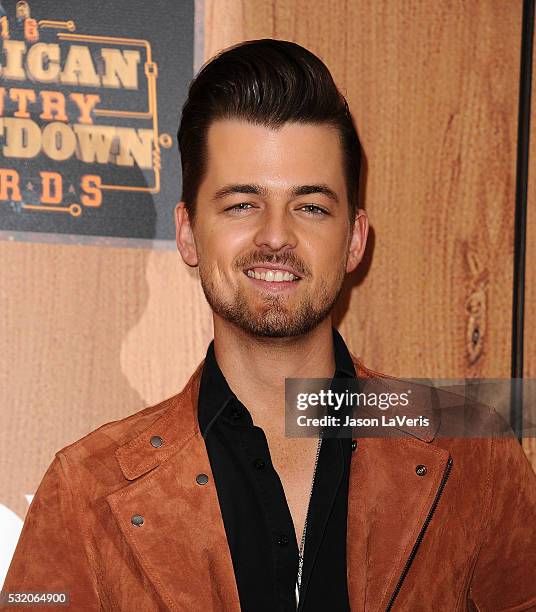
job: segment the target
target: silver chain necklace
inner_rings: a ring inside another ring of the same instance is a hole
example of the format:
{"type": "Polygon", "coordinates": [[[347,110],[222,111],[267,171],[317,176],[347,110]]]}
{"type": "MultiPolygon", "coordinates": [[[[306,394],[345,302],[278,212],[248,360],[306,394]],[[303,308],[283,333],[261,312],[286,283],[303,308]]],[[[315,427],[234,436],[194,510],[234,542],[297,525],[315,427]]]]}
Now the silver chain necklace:
{"type": "Polygon", "coordinates": [[[304,556],[304,548],[308,517],[312,494],[321,446],[322,441],[322,437],[319,437],[316,454],[309,498],[307,510],[299,551],[299,564],[295,591],[296,595],[296,605],[298,608],[303,566],[304,556]]]}

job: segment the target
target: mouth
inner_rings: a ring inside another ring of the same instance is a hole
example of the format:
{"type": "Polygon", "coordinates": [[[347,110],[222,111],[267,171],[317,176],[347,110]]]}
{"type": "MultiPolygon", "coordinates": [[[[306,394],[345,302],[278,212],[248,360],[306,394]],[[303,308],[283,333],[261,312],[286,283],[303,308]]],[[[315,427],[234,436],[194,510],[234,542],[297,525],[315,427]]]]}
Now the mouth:
{"type": "Polygon", "coordinates": [[[294,288],[302,278],[292,270],[281,268],[267,268],[258,266],[244,270],[244,274],[257,286],[274,291],[278,291],[290,288],[294,288]]]}
{"type": "Polygon", "coordinates": [[[300,280],[301,278],[297,273],[290,269],[286,268],[268,268],[259,266],[243,270],[248,277],[269,282],[294,282],[300,280]]]}

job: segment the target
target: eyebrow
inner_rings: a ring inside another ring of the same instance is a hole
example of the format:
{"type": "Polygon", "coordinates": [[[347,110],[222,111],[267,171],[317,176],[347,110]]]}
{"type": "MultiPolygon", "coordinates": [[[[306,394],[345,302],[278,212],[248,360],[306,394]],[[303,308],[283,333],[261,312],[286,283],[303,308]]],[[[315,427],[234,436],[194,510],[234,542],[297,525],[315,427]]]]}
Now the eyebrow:
{"type": "MultiPolygon", "coordinates": [[[[267,197],[269,191],[264,187],[257,184],[228,184],[216,191],[212,199],[214,201],[222,199],[231,194],[252,194],[259,195],[263,197],[267,197]]],[[[299,185],[291,187],[287,192],[288,197],[295,197],[319,193],[324,195],[338,204],[339,199],[335,192],[325,184],[315,184],[313,185],[299,185]]]]}

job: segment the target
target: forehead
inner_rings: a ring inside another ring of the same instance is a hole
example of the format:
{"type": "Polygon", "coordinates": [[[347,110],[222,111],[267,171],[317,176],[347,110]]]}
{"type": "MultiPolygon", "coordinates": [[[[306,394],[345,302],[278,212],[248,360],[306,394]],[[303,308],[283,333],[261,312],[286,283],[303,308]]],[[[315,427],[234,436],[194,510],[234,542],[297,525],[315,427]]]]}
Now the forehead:
{"type": "Polygon", "coordinates": [[[207,141],[207,170],[206,177],[209,182],[217,182],[232,180],[237,182],[264,181],[267,185],[271,182],[279,184],[287,180],[293,184],[327,182],[337,189],[342,189],[344,180],[341,144],[337,128],[323,124],[285,123],[281,128],[274,129],[237,119],[227,119],[214,121],[209,127],[207,141]]]}

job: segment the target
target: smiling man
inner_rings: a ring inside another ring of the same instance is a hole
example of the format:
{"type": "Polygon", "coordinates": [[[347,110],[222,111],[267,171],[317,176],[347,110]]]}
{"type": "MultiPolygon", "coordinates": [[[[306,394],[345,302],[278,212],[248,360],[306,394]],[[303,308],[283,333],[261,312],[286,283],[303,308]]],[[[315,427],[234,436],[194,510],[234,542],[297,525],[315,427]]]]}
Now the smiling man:
{"type": "Polygon", "coordinates": [[[351,439],[324,441],[322,450],[318,438],[285,438],[285,377],[313,377],[356,376],[352,358],[330,320],[346,274],[355,270],[364,252],[368,228],[367,213],[357,208],[360,155],[359,141],[346,103],[337,90],[325,66],[314,56],[294,43],[268,41],[245,44],[223,54],[204,68],[192,85],[183,111],[179,139],[183,169],[183,200],[176,209],[177,245],[186,264],[199,267],[200,282],[213,312],[214,340],[207,353],[200,382],[198,420],[210,461],[234,569],[240,603],[243,610],[292,610],[307,586],[310,601],[339,610],[349,609],[346,572],[346,516],[351,439]],[[285,101],[286,83],[295,82],[285,101]],[[312,488],[314,469],[318,469],[316,488],[312,488]]]}
{"type": "MultiPolygon", "coordinates": [[[[262,126],[258,103],[252,99],[251,110],[235,118],[219,117],[215,108],[208,112],[212,120],[206,130],[206,163],[195,201],[181,202],[177,209],[177,245],[186,264],[198,266],[202,288],[214,314],[214,340],[209,349],[202,375],[199,404],[199,424],[206,442],[232,556],[242,609],[259,611],[295,608],[295,584],[308,580],[311,600],[343,610],[348,609],[346,574],[346,510],[351,440],[326,440],[319,461],[319,473],[326,481],[311,499],[307,554],[303,555],[305,523],[319,440],[284,437],[285,377],[332,377],[336,369],[355,375],[351,357],[338,334],[332,330],[331,313],[347,273],[354,271],[364,251],[368,225],[364,210],[355,210],[359,164],[357,137],[352,128],[353,165],[344,163],[340,132],[335,121],[345,121],[348,132],[352,123],[343,102],[332,90],[335,105],[331,123],[317,124],[297,122],[304,111],[291,104],[285,108],[275,97],[263,116],[271,112],[274,126],[262,126]],[[261,470],[244,478],[254,462],[261,470]],[[354,205],[349,207],[347,191],[351,191],[354,205]],[[344,168],[350,166],[351,174],[346,178],[344,168]]],[[[191,136],[187,131],[197,124],[190,115],[196,102],[194,88],[183,115],[180,137],[181,144],[191,136]]],[[[218,102],[227,107],[229,98],[218,102]]]]}
{"type": "Polygon", "coordinates": [[[202,288],[213,313],[214,339],[184,388],[175,396],[124,419],[107,424],[58,452],[32,502],[3,591],[65,592],[74,610],[152,610],[256,612],[379,610],[516,611],[536,609],[536,477],[515,438],[501,435],[496,413],[483,405],[463,405],[463,414],[493,435],[459,439],[447,436],[448,419],[431,419],[415,430],[396,417],[398,436],[354,439],[348,436],[286,437],[285,432],[285,379],[317,378],[356,384],[356,380],[396,380],[367,369],[350,351],[332,323],[332,312],[346,276],[355,270],[363,256],[369,227],[366,213],[357,207],[360,161],[359,140],[347,105],[323,62],[295,43],[268,39],[237,44],[206,64],[191,85],[178,132],[183,174],[183,196],[175,211],[177,245],[185,264],[198,268],[202,288]]]}

